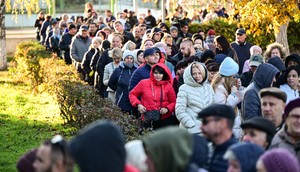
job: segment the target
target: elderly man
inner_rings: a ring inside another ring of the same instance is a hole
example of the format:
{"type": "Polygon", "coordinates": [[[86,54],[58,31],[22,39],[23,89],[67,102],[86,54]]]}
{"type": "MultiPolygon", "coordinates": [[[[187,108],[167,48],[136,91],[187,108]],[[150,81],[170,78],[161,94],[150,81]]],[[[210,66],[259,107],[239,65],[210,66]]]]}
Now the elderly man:
{"type": "Polygon", "coordinates": [[[199,118],[202,118],[202,124],[201,129],[203,134],[207,139],[213,143],[214,150],[210,159],[209,168],[209,172],[226,172],[228,165],[227,161],[223,158],[225,153],[229,147],[237,142],[236,138],[233,135],[232,130],[235,117],[235,113],[232,107],[222,104],[213,104],[202,110],[198,115],[199,118]]]}
{"type": "Polygon", "coordinates": [[[263,89],[260,91],[261,111],[262,116],[268,119],[273,122],[273,123],[276,127],[276,131],[278,131],[282,128],[283,124],[284,123],[282,118],[283,116],[284,109],[286,104],[287,97],[286,93],[279,89],[275,87],[271,87],[263,89]]]}
{"type": "Polygon", "coordinates": [[[239,74],[241,74],[245,61],[249,59],[250,57],[250,49],[252,45],[252,44],[246,41],[246,36],[247,38],[246,31],[242,28],[236,30],[236,41],[231,43],[231,47],[236,51],[238,57],[239,63],[239,74]]]}
{"type": "Polygon", "coordinates": [[[276,132],[276,129],[274,124],[269,120],[265,118],[256,116],[248,120],[247,120],[242,124],[241,125],[241,129],[242,127],[244,133],[242,139],[245,142],[250,142],[260,146],[264,148],[264,149],[268,149],[269,145],[270,145],[273,138],[276,132]]]}
{"type": "Polygon", "coordinates": [[[284,127],[281,128],[274,137],[271,144],[270,148],[284,148],[288,150],[296,156],[297,156],[299,163],[300,161],[300,111],[300,98],[297,98],[297,99],[290,101],[285,108],[284,112],[284,116],[286,120],[285,123],[284,127]]]}
{"type": "Polygon", "coordinates": [[[51,142],[47,141],[41,145],[38,149],[36,154],[36,158],[33,164],[33,166],[36,172],[72,172],[74,166],[73,161],[68,151],[66,139],[65,141],[62,137],[62,136],[58,135],[54,137],[49,141],[51,142]]]}

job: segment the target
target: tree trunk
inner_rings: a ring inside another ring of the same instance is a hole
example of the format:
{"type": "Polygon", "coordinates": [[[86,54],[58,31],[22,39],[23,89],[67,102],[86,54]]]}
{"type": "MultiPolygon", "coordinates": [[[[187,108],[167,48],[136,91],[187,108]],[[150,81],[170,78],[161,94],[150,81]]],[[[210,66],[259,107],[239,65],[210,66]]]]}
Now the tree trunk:
{"type": "Polygon", "coordinates": [[[5,26],[5,19],[4,15],[5,9],[5,0],[0,0],[0,70],[5,70],[7,69],[7,65],[6,48],[6,43],[5,26]]]}
{"type": "Polygon", "coordinates": [[[275,36],[276,42],[282,44],[286,49],[287,56],[288,55],[290,54],[288,42],[287,35],[287,29],[289,24],[289,20],[286,24],[284,24],[281,26],[280,27],[279,33],[275,33],[275,36]]]}

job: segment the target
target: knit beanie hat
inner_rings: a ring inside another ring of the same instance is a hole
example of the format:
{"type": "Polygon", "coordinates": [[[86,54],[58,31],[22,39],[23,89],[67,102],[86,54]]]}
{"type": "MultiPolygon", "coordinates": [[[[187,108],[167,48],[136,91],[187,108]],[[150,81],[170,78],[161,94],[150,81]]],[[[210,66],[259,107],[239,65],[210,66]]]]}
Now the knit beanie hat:
{"type": "Polygon", "coordinates": [[[299,164],[297,158],[293,155],[287,150],[282,148],[276,148],[278,149],[273,149],[268,151],[261,156],[260,159],[262,161],[267,172],[299,172],[300,170],[299,164]]]}
{"type": "Polygon", "coordinates": [[[274,66],[280,71],[284,71],[286,69],[285,66],[284,62],[282,61],[280,57],[276,56],[275,57],[271,57],[268,61],[268,63],[273,65],[274,66]]]}
{"type": "Polygon", "coordinates": [[[284,110],[284,116],[287,117],[291,111],[295,108],[296,108],[300,107],[300,98],[296,98],[298,99],[295,99],[289,102],[286,106],[284,110]]]}
{"type": "Polygon", "coordinates": [[[221,64],[219,69],[219,73],[224,76],[231,76],[237,74],[239,70],[239,65],[230,57],[226,57],[222,63],[221,64]]]}
{"type": "Polygon", "coordinates": [[[205,50],[201,55],[200,63],[201,61],[201,63],[205,63],[206,61],[210,59],[214,59],[215,55],[213,51],[209,50],[205,50]]]}
{"type": "Polygon", "coordinates": [[[134,57],[134,55],[133,51],[127,50],[126,49],[123,53],[122,59],[125,60],[126,57],[130,56],[134,57]]]}
{"type": "Polygon", "coordinates": [[[37,149],[35,149],[37,148],[33,149],[28,152],[19,159],[17,163],[17,168],[19,172],[30,172],[34,171],[34,169],[33,164],[36,158],[37,149]]]}
{"type": "Polygon", "coordinates": [[[224,60],[226,57],[226,55],[224,54],[217,54],[214,58],[216,63],[220,65],[224,60]]]}

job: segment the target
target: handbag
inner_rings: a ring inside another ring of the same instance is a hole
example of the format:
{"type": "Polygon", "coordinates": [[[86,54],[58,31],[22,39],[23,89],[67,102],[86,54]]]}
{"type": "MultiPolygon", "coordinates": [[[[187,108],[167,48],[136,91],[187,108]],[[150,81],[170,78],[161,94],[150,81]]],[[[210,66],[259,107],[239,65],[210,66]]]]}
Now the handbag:
{"type": "MultiPolygon", "coordinates": [[[[161,115],[159,110],[151,110],[144,113],[144,121],[147,122],[157,121],[160,120],[160,115],[161,115]]],[[[160,107],[162,107],[162,102],[163,92],[161,87],[160,103],[160,107]]],[[[153,92],[153,87],[152,90],[153,92]]]]}

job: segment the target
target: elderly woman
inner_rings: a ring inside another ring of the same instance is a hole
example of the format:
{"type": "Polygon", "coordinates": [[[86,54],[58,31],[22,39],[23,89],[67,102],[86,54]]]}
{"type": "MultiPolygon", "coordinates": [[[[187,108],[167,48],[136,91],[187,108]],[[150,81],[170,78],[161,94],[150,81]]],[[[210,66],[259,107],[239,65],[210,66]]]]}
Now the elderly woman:
{"type": "Polygon", "coordinates": [[[275,43],[270,44],[268,45],[266,50],[264,54],[265,60],[266,61],[268,61],[268,59],[273,57],[277,56],[284,61],[286,56],[286,52],[284,46],[280,44],[275,42],[275,43]]]}

